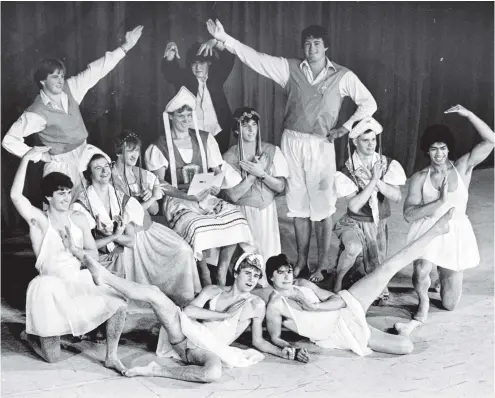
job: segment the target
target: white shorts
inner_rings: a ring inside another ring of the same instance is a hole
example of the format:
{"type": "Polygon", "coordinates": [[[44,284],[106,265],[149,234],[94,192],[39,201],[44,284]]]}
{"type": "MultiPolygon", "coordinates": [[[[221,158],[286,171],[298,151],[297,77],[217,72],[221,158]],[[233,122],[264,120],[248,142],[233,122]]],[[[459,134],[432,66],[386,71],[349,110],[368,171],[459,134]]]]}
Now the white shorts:
{"type": "Polygon", "coordinates": [[[326,138],[318,137],[308,134],[295,132],[285,129],[282,136],[281,149],[287,161],[290,173],[287,182],[286,196],[288,209],[287,217],[309,218],[313,221],[320,221],[329,217],[335,212],[336,196],[334,190],[334,177],[336,170],[334,144],[328,142],[326,138]]]}
{"type": "Polygon", "coordinates": [[[98,148],[85,142],[83,144],[73,150],[72,151],[57,155],[52,155],[52,161],[45,164],[43,174],[45,176],[52,172],[59,172],[68,175],[71,179],[74,185],[73,191],[77,191],[77,189],[81,184],[82,178],[82,173],[87,167],[87,165],[92,156],[97,153],[103,154],[110,163],[111,159],[102,151],[98,148]]]}

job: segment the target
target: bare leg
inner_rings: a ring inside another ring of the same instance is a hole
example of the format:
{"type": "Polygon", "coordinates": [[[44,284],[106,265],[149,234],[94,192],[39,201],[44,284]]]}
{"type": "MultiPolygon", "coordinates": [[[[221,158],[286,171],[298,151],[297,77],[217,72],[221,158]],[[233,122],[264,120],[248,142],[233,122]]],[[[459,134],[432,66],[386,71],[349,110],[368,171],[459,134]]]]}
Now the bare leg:
{"type": "Polygon", "coordinates": [[[123,305],[112,317],[107,320],[106,325],[106,338],[107,350],[105,362],[105,367],[117,370],[119,373],[123,373],[126,369],[118,357],[117,351],[120,338],[125,323],[126,317],[126,305],[123,305]]]}
{"type": "Polygon", "coordinates": [[[42,357],[45,361],[49,363],[53,363],[58,362],[61,358],[60,336],[44,337],[40,337],[22,332],[20,337],[28,343],[35,352],[37,354],[42,357]]]}
{"type": "Polygon", "coordinates": [[[298,276],[303,269],[303,268],[308,266],[308,259],[312,226],[311,220],[308,218],[304,218],[294,217],[293,222],[295,231],[297,251],[297,261],[293,271],[294,275],[294,278],[298,276]]]}
{"type": "Polygon", "coordinates": [[[462,293],[463,271],[455,271],[443,268],[444,267],[438,267],[439,274],[439,278],[441,286],[440,294],[442,302],[443,307],[447,310],[451,311],[455,309],[460,300],[462,293]]]}
{"type": "Polygon", "coordinates": [[[331,216],[316,223],[316,233],[318,252],[318,264],[316,270],[311,273],[309,280],[313,282],[321,282],[324,278],[321,270],[326,270],[329,268],[330,252],[332,232],[332,218],[331,216]]]}
{"type": "Polygon", "coordinates": [[[183,366],[173,367],[165,367],[153,362],[146,366],[142,367],[135,367],[126,371],[126,376],[131,377],[138,376],[163,377],[194,382],[199,382],[206,383],[216,381],[220,379],[222,372],[222,365],[220,359],[214,354],[198,348],[188,351],[187,357],[192,365],[184,367],[183,366]]]}
{"type": "Polygon", "coordinates": [[[220,248],[219,259],[217,273],[217,279],[216,284],[218,285],[225,286],[226,282],[227,272],[233,255],[237,246],[236,243],[235,245],[225,246],[220,248]]]}
{"type": "Polygon", "coordinates": [[[414,315],[414,319],[420,322],[425,322],[427,319],[429,308],[430,299],[429,301],[428,291],[431,284],[430,273],[432,269],[433,265],[431,262],[422,259],[414,262],[413,284],[418,296],[419,302],[418,308],[416,314],[414,315]]]}
{"type": "Polygon", "coordinates": [[[454,209],[452,208],[447,212],[427,231],[400,251],[388,259],[371,273],[365,276],[349,288],[349,292],[359,301],[365,313],[375,299],[384,289],[395,274],[403,268],[419,257],[430,241],[437,236],[447,233],[449,229],[448,222],[452,216],[454,209]]]}
{"type": "Polygon", "coordinates": [[[197,264],[198,272],[199,274],[202,287],[204,287],[212,284],[210,272],[206,260],[204,253],[203,256],[202,260],[198,261],[197,264]]]}
{"type": "Polygon", "coordinates": [[[339,260],[337,266],[337,271],[335,283],[334,288],[334,292],[339,292],[342,288],[342,282],[347,272],[351,269],[354,264],[356,259],[361,252],[363,248],[361,243],[359,239],[353,231],[349,229],[342,234],[341,239],[344,246],[344,249],[340,255],[339,260]]]}
{"type": "Polygon", "coordinates": [[[368,344],[369,348],[374,351],[392,354],[401,355],[410,354],[413,350],[413,344],[409,338],[402,336],[389,334],[370,326],[371,334],[368,344]]]}

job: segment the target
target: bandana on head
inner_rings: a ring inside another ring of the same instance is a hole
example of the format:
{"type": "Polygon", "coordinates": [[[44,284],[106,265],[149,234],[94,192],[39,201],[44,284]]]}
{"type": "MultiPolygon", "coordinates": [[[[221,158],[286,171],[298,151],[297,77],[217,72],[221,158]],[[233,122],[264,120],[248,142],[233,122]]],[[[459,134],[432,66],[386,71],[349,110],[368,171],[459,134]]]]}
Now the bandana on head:
{"type": "Polygon", "coordinates": [[[172,184],[174,187],[178,187],[175,156],[173,145],[173,138],[172,140],[170,121],[167,115],[174,112],[186,105],[192,109],[192,113],[194,128],[199,147],[202,162],[203,172],[207,173],[207,161],[205,149],[199,133],[197,120],[195,111],[196,103],[196,98],[186,87],[182,86],[176,95],[168,103],[163,114],[163,118],[167,145],[169,154],[169,162],[172,184]]]}
{"type": "Polygon", "coordinates": [[[235,264],[233,271],[237,271],[241,263],[244,261],[258,269],[262,272],[263,257],[259,254],[251,253],[243,253],[239,258],[235,264]]]}
{"type": "Polygon", "coordinates": [[[349,133],[349,139],[353,139],[358,137],[363,134],[371,130],[377,134],[377,135],[383,133],[383,128],[373,117],[369,116],[370,117],[363,118],[349,133]]]}

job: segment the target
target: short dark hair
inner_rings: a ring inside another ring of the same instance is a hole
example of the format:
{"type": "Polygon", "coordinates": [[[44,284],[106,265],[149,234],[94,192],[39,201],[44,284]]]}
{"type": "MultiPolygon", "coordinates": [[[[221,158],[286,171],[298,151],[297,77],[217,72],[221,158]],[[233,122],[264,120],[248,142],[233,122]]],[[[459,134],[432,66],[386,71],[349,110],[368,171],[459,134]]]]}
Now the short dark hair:
{"type": "Polygon", "coordinates": [[[329,45],[328,33],[326,29],[319,25],[313,25],[306,27],[301,33],[301,45],[304,49],[304,44],[308,38],[312,38],[317,39],[319,38],[323,40],[324,47],[328,47],[329,45]]]}
{"type": "Polygon", "coordinates": [[[231,130],[235,133],[239,133],[239,122],[243,123],[252,120],[259,126],[260,122],[260,119],[256,110],[251,107],[244,106],[235,110],[233,114],[233,120],[231,130]]]}
{"type": "Polygon", "coordinates": [[[118,137],[115,141],[114,146],[115,152],[118,156],[124,152],[124,147],[126,147],[130,150],[134,150],[136,148],[141,148],[142,142],[138,135],[129,130],[124,130],[118,137]]]}
{"type": "Polygon", "coordinates": [[[197,42],[194,44],[187,50],[186,55],[186,64],[189,66],[198,61],[201,62],[207,62],[211,64],[214,58],[213,56],[209,55],[206,56],[197,54],[202,44],[203,43],[197,42]]]}
{"type": "Polygon", "coordinates": [[[420,145],[420,149],[426,154],[428,153],[430,148],[432,144],[437,143],[445,143],[448,148],[449,152],[453,154],[455,150],[455,140],[453,135],[449,128],[445,125],[439,124],[435,124],[427,127],[422,135],[420,145]]]}
{"type": "Polygon", "coordinates": [[[92,183],[92,178],[91,180],[92,175],[91,170],[91,164],[95,161],[102,158],[106,160],[108,159],[101,153],[95,153],[90,159],[87,165],[87,166],[86,170],[83,171],[83,175],[87,182],[90,184],[92,183]]]}
{"type": "Polygon", "coordinates": [[[47,76],[53,73],[57,70],[60,70],[66,73],[66,68],[64,63],[60,59],[56,58],[49,58],[41,61],[37,66],[34,73],[34,79],[36,83],[40,89],[43,87],[40,82],[46,80],[47,76]]]}
{"type": "Polygon", "coordinates": [[[58,172],[52,172],[43,177],[41,183],[41,187],[42,193],[44,198],[48,197],[52,197],[54,192],[59,190],[66,189],[73,189],[73,183],[71,179],[68,175],[58,172]]]}
{"type": "Polygon", "coordinates": [[[273,273],[283,266],[286,266],[292,269],[293,269],[293,266],[288,259],[288,258],[284,253],[278,254],[280,255],[270,257],[267,261],[266,263],[265,270],[267,280],[270,285],[273,285],[273,280],[272,282],[271,278],[273,275],[273,273]]]}

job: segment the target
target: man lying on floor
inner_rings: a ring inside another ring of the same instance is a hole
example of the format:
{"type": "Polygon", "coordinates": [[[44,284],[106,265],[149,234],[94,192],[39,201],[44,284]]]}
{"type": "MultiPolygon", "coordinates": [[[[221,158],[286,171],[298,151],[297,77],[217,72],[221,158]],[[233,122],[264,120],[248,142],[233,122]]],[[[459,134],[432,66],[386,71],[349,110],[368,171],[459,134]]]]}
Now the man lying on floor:
{"type": "MultiPolygon", "coordinates": [[[[138,284],[113,275],[90,256],[86,256],[85,263],[92,274],[95,282],[99,286],[105,284],[110,286],[129,299],[147,302],[151,305],[168,336],[168,341],[183,362],[191,366],[181,367],[166,367],[153,362],[143,367],[135,367],[121,372],[126,376],[156,376],[198,382],[214,382],[222,376],[222,365],[230,367],[244,367],[258,362],[264,359],[264,355],[253,349],[244,350],[229,346],[250,324],[252,329],[252,344],[258,350],[288,359],[295,359],[306,363],[309,359],[305,350],[297,350],[291,347],[277,347],[262,338],[262,324],[265,314],[265,304],[260,298],[251,294],[251,290],[255,287],[261,275],[261,260],[255,255],[245,254],[238,260],[234,269],[235,283],[230,287],[208,286],[182,311],[162,292],[155,286],[138,284]],[[210,310],[201,308],[210,300],[210,310]],[[201,319],[207,321],[202,324],[189,318],[201,319]]],[[[158,347],[158,351],[166,349],[158,347]]]]}
{"type": "Polygon", "coordinates": [[[22,335],[28,342],[36,353],[48,362],[56,362],[61,358],[60,336],[68,334],[79,336],[89,332],[106,321],[107,350],[105,366],[121,371],[126,370],[117,355],[118,342],[124,325],[127,306],[125,300],[112,289],[95,285],[89,272],[81,269],[81,262],[84,256],[98,258],[96,245],[87,222],[83,214],[69,209],[73,184],[69,176],[58,172],[51,172],[42,179],[41,186],[48,208],[46,213],[33,206],[23,193],[27,167],[30,161],[36,162],[49,151],[50,147],[33,147],[23,157],[14,179],[10,194],[14,205],[29,226],[32,245],[37,258],[35,266],[40,274],[29,283],[26,300],[26,333],[22,335]]]}
{"type": "Polygon", "coordinates": [[[289,343],[281,338],[281,325],[296,333],[308,338],[316,344],[324,348],[342,349],[351,350],[360,356],[365,356],[374,351],[401,355],[411,353],[414,346],[407,336],[393,335],[377,330],[366,323],[366,312],[376,298],[383,290],[395,274],[422,255],[430,241],[436,237],[445,234],[449,231],[448,223],[455,209],[450,209],[427,231],[349,288],[341,291],[337,294],[321,289],[312,282],[302,279],[293,280],[293,267],[284,254],[272,257],[266,263],[267,280],[274,288],[267,307],[267,327],[273,343],[281,348],[292,347],[289,343]]]}

